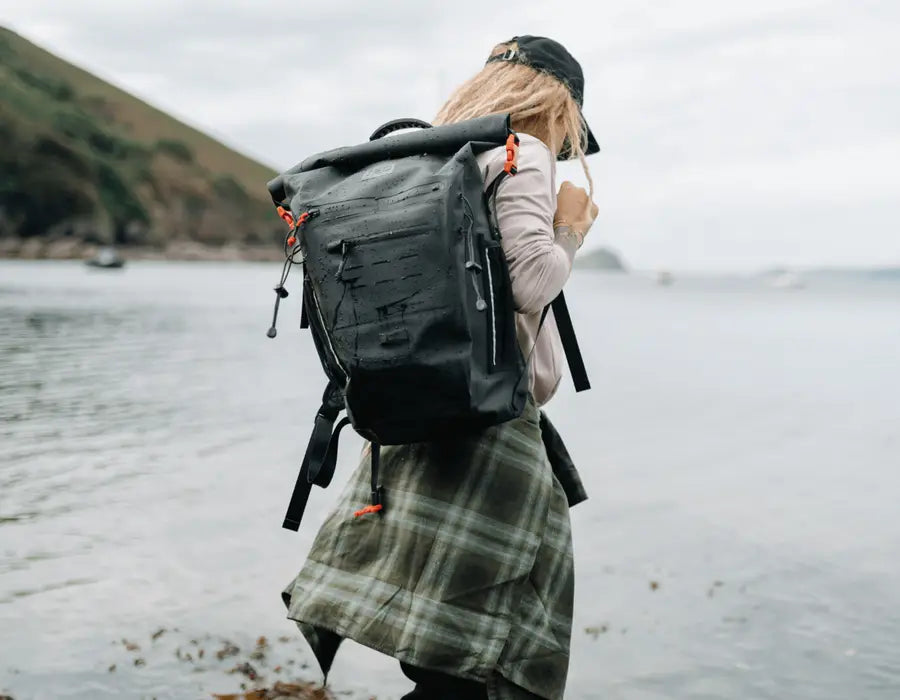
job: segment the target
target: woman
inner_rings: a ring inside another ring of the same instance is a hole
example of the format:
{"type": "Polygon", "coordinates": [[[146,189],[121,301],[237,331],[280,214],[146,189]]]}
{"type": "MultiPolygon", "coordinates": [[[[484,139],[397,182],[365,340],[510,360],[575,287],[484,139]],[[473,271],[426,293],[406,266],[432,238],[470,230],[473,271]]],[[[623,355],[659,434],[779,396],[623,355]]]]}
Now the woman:
{"type": "MultiPolygon", "coordinates": [[[[570,273],[574,257],[598,211],[587,193],[565,181],[556,195],[555,160],[579,157],[588,175],[584,156],[599,150],[581,115],[584,79],[580,66],[561,45],[546,38],[522,36],[495,47],[482,71],[459,88],[440,111],[435,123],[444,124],[495,113],[509,113],[521,140],[517,174],[501,183],[494,200],[503,246],[509,265],[520,346],[530,361],[530,398],[522,417],[450,443],[431,443],[382,448],[382,483],[387,493],[402,494],[380,518],[354,518],[347,515],[369,496],[369,461],[366,455],[317,536],[304,568],[283,593],[291,618],[297,621],[327,675],[341,639],[349,638],[397,658],[416,687],[404,699],[469,698],[562,698],[567,676],[574,582],[568,505],[583,500],[577,478],[569,471],[565,490],[544,446],[548,434],[555,435],[538,409],[554,395],[562,376],[563,352],[551,311],[541,328],[542,311],[560,292],[570,273]]],[[[478,156],[488,184],[505,164],[506,152],[501,147],[478,156]]]]}

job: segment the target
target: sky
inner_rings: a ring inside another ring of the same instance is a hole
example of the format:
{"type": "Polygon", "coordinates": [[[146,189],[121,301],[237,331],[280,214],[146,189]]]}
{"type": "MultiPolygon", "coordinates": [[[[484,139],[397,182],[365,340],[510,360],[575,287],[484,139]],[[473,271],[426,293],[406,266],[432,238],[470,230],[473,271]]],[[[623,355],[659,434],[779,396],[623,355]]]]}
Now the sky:
{"type": "MultiPolygon", "coordinates": [[[[492,46],[519,34],[540,34],[560,40],[583,65],[586,78],[585,114],[604,150],[589,159],[600,213],[584,247],[610,246],[635,268],[748,271],[775,267],[900,265],[900,4],[894,0],[680,0],[594,0],[494,2],[467,0],[429,1],[298,0],[291,3],[249,0],[0,0],[0,23],[278,170],[318,151],[364,141],[377,125],[401,115],[431,119],[454,87],[479,70],[492,46]]],[[[559,177],[587,184],[577,163],[561,165],[559,177]]]]}

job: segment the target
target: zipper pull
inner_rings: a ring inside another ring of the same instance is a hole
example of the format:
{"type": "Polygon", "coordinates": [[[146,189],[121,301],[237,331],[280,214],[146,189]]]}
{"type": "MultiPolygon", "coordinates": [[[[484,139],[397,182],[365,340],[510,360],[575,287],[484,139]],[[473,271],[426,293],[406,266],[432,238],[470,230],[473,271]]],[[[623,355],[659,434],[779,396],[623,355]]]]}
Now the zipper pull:
{"type": "Polygon", "coordinates": [[[272,324],[267,333],[267,338],[275,338],[277,334],[276,323],[281,299],[286,298],[289,294],[282,284],[280,284],[275,288],[276,296],[273,315],[272,324]]]}
{"type": "Polygon", "coordinates": [[[339,267],[336,273],[336,277],[339,281],[343,281],[343,274],[348,257],[348,254],[351,248],[351,242],[344,240],[341,243],[341,259],[339,267]]]}
{"type": "Polygon", "coordinates": [[[459,230],[464,236],[464,244],[466,248],[466,253],[465,270],[472,274],[472,282],[476,297],[476,310],[482,312],[488,307],[482,296],[479,284],[477,278],[480,274],[482,270],[482,266],[476,259],[475,248],[472,233],[474,222],[474,217],[469,204],[464,195],[460,192],[457,196],[463,204],[465,208],[465,218],[468,224],[465,230],[459,230]]]}
{"type": "Polygon", "coordinates": [[[482,296],[480,286],[478,283],[478,279],[483,269],[480,263],[475,260],[475,255],[470,226],[466,233],[466,257],[465,268],[471,275],[472,282],[476,297],[476,302],[475,306],[478,311],[484,311],[487,306],[482,296]]]}

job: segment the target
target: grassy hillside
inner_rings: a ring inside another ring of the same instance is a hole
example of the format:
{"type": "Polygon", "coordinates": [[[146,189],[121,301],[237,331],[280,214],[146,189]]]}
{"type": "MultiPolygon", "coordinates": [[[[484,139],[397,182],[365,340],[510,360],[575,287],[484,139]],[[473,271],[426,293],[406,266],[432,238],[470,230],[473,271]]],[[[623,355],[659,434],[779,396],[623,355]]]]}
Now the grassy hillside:
{"type": "Polygon", "coordinates": [[[24,239],[61,240],[165,248],[174,241],[192,241],[212,247],[228,243],[256,244],[274,242],[281,238],[281,227],[265,194],[265,184],[274,171],[244,156],[123,91],[41,49],[11,31],[0,27],[0,192],[0,239],[24,239]]]}

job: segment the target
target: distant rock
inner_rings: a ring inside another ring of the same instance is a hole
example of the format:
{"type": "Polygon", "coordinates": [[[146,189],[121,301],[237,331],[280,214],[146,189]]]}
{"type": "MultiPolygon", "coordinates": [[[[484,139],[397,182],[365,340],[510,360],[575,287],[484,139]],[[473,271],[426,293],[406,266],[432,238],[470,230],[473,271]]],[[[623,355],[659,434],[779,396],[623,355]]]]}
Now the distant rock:
{"type": "Polygon", "coordinates": [[[576,258],[576,264],[580,267],[590,268],[608,271],[623,272],[628,271],[619,254],[608,248],[603,247],[598,249],[580,253],[576,258]]]}

